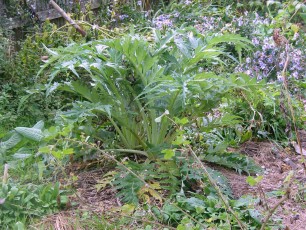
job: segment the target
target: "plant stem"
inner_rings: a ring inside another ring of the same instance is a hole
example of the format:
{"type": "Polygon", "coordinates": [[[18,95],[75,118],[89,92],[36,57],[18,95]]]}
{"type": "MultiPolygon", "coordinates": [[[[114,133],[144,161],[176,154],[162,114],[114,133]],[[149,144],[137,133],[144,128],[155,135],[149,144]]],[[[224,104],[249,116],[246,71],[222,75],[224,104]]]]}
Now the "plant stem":
{"type": "Polygon", "coordinates": [[[5,164],[4,167],[3,182],[3,184],[6,184],[8,180],[9,174],[8,173],[9,165],[7,164],[5,164]]]}
{"type": "Polygon", "coordinates": [[[292,117],[292,121],[296,135],[298,145],[299,145],[301,155],[304,159],[303,152],[303,151],[301,143],[300,136],[297,129],[296,123],[296,119],[294,114],[294,110],[293,110],[291,98],[289,93],[287,77],[286,76],[286,72],[288,67],[289,61],[289,56],[288,52],[289,48],[289,44],[286,44],[286,51],[285,49],[286,55],[286,59],[284,67],[282,71],[283,83],[285,89],[287,101],[290,111],[292,117]]]}
{"type": "Polygon", "coordinates": [[[130,149],[108,149],[107,151],[121,152],[125,153],[129,153],[142,155],[146,157],[148,157],[148,154],[146,152],[138,150],[130,149]]]}
{"type": "Polygon", "coordinates": [[[204,171],[204,173],[207,177],[211,185],[214,187],[222,201],[227,210],[230,211],[238,223],[240,227],[240,229],[247,229],[245,225],[239,218],[234,211],[230,206],[227,199],[225,198],[220,189],[216,183],[210,175],[206,168],[202,162],[197,156],[190,146],[189,145],[189,149],[193,156],[198,162],[201,166],[204,171]]]}
{"type": "Polygon", "coordinates": [[[260,230],[264,230],[266,225],[267,225],[267,223],[272,215],[275,211],[282,203],[288,199],[289,199],[290,192],[290,188],[288,187],[284,196],[272,207],[266,217],[264,218],[263,223],[260,229],[260,230]]]}

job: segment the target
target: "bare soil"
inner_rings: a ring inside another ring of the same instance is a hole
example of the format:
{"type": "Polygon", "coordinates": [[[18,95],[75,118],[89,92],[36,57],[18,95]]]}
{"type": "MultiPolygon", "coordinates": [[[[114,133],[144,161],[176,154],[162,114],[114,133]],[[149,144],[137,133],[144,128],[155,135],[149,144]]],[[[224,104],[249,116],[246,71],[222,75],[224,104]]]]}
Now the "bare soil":
{"type": "MultiPolygon", "coordinates": [[[[288,187],[290,188],[290,195],[276,210],[272,218],[280,218],[285,230],[304,230],[306,221],[306,209],[305,190],[306,180],[305,165],[303,162],[303,156],[296,154],[293,148],[283,148],[275,143],[269,142],[254,142],[250,141],[245,143],[240,147],[239,151],[254,159],[256,163],[262,167],[265,172],[262,180],[258,185],[251,187],[246,181],[247,175],[240,175],[235,171],[221,167],[216,166],[215,168],[222,172],[228,179],[235,197],[238,198],[244,195],[251,194],[261,199],[258,208],[266,214],[282,199],[282,195],[270,197],[268,193],[274,191],[284,191],[286,186],[285,180],[291,171],[295,173],[288,187]],[[301,190],[302,186],[305,189],[301,190]]],[[[94,169],[95,170],[83,171],[77,174],[77,180],[75,183],[76,191],[75,195],[71,198],[71,202],[77,202],[78,206],[67,207],[67,210],[47,217],[39,224],[44,226],[44,229],[59,229],[63,230],[86,229],[77,227],[82,225],[74,222],[81,219],[76,217],[83,213],[88,212],[101,214],[111,212],[122,205],[116,195],[115,191],[111,188],[104,189],[98,192],[95,186],[102,177],[107,172],[104,168],[94,169]]],[[[306,148],[306,132],[301,131],[301,140],[303,148],[306,148]]]]}
{"type": "MultiPolygon", "coordinates": [[[[302,156],[295,153],[293,149],[289,148],[284,149],[274,143],[266,142],[246,142],[240,147],[240,152],[245,154],[253,158],[257,164],[261,166],[265,171],[262,181],[256,187],[251,187],[246,181],[247,175],[240,175],[232,170],[222,168],[218,168],[228,179],[235,197],[238,198],[243,195],[252,194],[260,198],[261,202],[258,208],[262,209],[266,213],[274,207],[282,197],[269,197],[268,192],[280,190],[286,190],[286,184],[284,181],[291,171],[295,173],[288,187],[290,188],[290,197],[280,205],[273,216],[281,219],[285,229],[296,230],[305,230],[306,216],[306,205],[305,194],[304,194],[306,182],[305,165],[301,162],[303,161],[302,156]],[[301,192],[298,190],[304,188],[301,192]]],[[[303,148],[306,143],[306,136],[300,136],[303,137],[303,148]]]]}

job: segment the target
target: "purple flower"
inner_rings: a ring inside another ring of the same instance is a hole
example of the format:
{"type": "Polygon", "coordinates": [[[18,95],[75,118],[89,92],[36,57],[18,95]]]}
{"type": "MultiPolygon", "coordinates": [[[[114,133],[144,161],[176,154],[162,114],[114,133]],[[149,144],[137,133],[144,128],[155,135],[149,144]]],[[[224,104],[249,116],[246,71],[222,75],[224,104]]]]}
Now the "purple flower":
{"type": "Polygon", "coordinates": [[[257,80],[262,80],[263,78],[264,77],[260,74],[257,75],[257,80]]]}
{"type": "Polygon", "coordinates": [[[155,24],[158,29],[162,29],[166,27],[172,27],[173,25],[173,23],[170,17],[170,15],[166,15],[164,14],[159,16],[152,22],[155,24]]]}
{"type": "Polygon", "coordinates": [[[124,14],[123,15],[119,15],[119,18],[121,21],[129,17],[128,15],[124,14]]]}
{"type": "Polygon", "coordinates": [[[237,19],[238,25],[240,28],[242,26],[244,22],[243,23],[243,19],[244,18],[240,17],[237,19]]]}
{"type": "Polygon", "coordinates": [[[272,40],[272,38],[265,38],[263,41],[264,45],[263,43],[263,48],[261,49],[266,50],[267,50],[275,48],[275,44],[272,40]]]}
{"type": "Polygon", "coordinates": [[[262,60],[259,60],[259,63],[260,69],[264,70],[264,68],[265,70],[267,66],[266,65],[262,60]]]}
{"type": "Polygon", "coordinates": [[[299,33],[294,33],[294,35],[292,39],[294,41],[296,41],[299,37],[299,33]]]}
{"type": "Polygon", "coordinates": [[[256,37],[252,39],[252,43],[256,46],[260,45],[259,44],[259,41],[256,37]]]}
{"type": "Polygon", "coordinates": [[[262,24],[267,25],[271,24],[270,23],[269,19],[267,18],[263,20],[262,24]]]}
{"type": "Polygon", "coordinates": [[[267,59],[266,58],[267,62],[267,63],[272,64],[273,64],[274,60],[272,56],[273,55],[269,55],[267,59]]]}
{"type": "Polygon", "coordinates": [[[255,58],[259,58],[260,57],[262,53],[260,51],[256,51],[254,55],[255,58]]]}
{"type": "Polygon", "coordinates": [[[202,23],[198,22],[200,23],[195,22],[197,23],[193,26],[201,33],[205,33],[205,32],[214,30],[218,28],[218,24],[220,20],[220,18],[210,17],[205,16],[200,19],[202,19],[202,23]]]}
{"type": "Polygon", "coordinates": [[[298,75],[298,71],[297,73],[296,71],[292,73],[292,76],[296,79],[298,79],[299,73],[298,75]]]}
{"type": "Polygon", "coordinates": [[[248,75],[251,75],[251,70],[247,70],[244,72],[248,75]]]}
{"type": "Polygon", "coordinates": [[[279,73],[278,72],[277,77],[278,81],[283,81],[283,76],[279,73]]]}

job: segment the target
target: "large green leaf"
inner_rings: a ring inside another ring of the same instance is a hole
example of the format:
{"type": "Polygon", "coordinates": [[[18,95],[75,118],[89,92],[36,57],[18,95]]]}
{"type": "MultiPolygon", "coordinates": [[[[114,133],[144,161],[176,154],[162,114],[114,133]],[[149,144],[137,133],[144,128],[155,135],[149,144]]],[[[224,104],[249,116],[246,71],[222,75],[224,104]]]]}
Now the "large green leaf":
{"type": "Polygon", "coordinates": [[[127,35],[120,38],[100,40],[81,44],[72,44],[64,48],[59,48],[50,52],[51,57],[41,69],[50,69],[49,89],[48,94],[58,89],[76,93],[83,102],[75,102],[72,109],[62,114],[62,117],[71,119],[75,122],[83,121],[100,113],[106,115],[122,140],[124,145],[130,148],[135,148],[140,145],[145,148],[147,144],[159,145],[166,141],[171,142],[169,135],[173,132],[171,120],[165,119],[156,124],[155,119],[163,114],[165,110],[169,111],[168,118],[179,117],[183,114],[190,114],[195,117],[217,106],[225,95],[233,89],[250,90],[251,85],[256,86],[257,82],[242,76],[222,77],[210,72],[200,73],[200,67],[218,63],[225,63],[224,58],[236,59],[226,52],[222,43],[231,43],[239,52],[239,56],[246,49],[250,49],[252,42],[236,34],[228,34],[209,37],[204,37],[193,30],[186,29],[167,32],[165,36],[154,30],[155,42],[149,43],[142,36],[127,35]],[[70,76],[67,82],[63,76],[70,76]],[[78,81],[72,80],[76,77],[80,79],[78,81]]]}

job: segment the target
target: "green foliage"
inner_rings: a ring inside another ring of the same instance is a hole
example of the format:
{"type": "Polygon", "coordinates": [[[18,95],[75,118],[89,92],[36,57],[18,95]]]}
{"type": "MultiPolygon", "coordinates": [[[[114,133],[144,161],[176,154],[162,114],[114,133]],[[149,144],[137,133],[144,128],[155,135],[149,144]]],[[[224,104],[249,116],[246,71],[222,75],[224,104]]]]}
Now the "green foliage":
{"type": "Polygon", "coordinates": [[[203,156],[203,160],[220,165],[230,168],[234,169],[239,173],[244,172],[248,174],[255,174],[262,173],[262,171],[261,167],[255,164],[254,160],[244,155],[235,153],[212,153],[203,156]]]}
{"type": "MultiPolygon", "coordinates": [[[[44,122],[42,121],[38,121],[32,128],[22,127],[17,127],[12,131],[8,134],[7,140],[3,141],[0,142],[0,152],[1,156],[0,157],[1,161],[3,161],[8,150],[12,149],[16,146],[21,142],[24,141],[23,146],[24,147],[25,146],[25,142],[30,141],[39,142],[43,139],[44,135],[43,136],[42,130],[44,126],[44,122]]],[[[19,151],[19,157],[21,156],[20,153],[24,151],[20,148],[17,152],[17,156],[19,151]]],[[[29,154],[26,154],[22,156],[25,156],[29,154]]]]}
{"type": "MultiPolygon", "coordinates": [[[[216,191],[211,186],[204,173],[202,168],[197,163],[190,159],[183,157],[178,157],[176,160],[151,162],[147,161],[141,164],[130,161],[124,165],[126,167],[118,166],[119,173],[117,173],[113,182],[112,183],[118,191],[118,196],[121,197],[124,202],[137,204],[148,200],[138,199],[145,189],[150,188],[149,196],[157,200],[161,199],[158,192],[165,191],[171,195],[177,193],[181,188],[181,191],[200,191],[209,196],[216,196],[216,191]],[[125,167],[129,169],[134,173],[127,171],[125,167]]],[[[210,176],[214,179],[224,194],[232,198],[231,190],[227,180],[220,172],[208,168],[210,176]]]]}
{"type": "MultiPolygon", "coordinates": [[[[13,128],[11,124],[18,125],[27,125],[39,119],[52,120],[57,109],[70,102],[69,95],[59,93],[50,97],[46,98],[42,91],[45,87],[46,79],[41,77],[37,82],[35,77],[44,59],[48,58],[44,49],[44,45],[52,48],[67,45],[74,41],[81,43],[95,36],[96,39],[110,36],[109,34],[113,32],[103,27],[94,29],[86,22],[82,27],[87,31],[88,36],[84,38],[74,30],[72,26],[64,25],[63,27],[59,27],[47,20],[40,25],[33,26],[33,20],[30,27],[26,29],[26,38],[22,41],[13,41],[14,37],[14,32],[10,29],[0,27],[0,78],[2,82],[0,89],[0,105],[1,109],[0,116],[0,125],[9,129],[13,128]]],[[[16,13],[16,7],[19,8],[18,13],[25,17],[24,20],[29,19],[28,6],[20,6],[24,3],[18,3],[14,1],[14,11],[16,13]],[[26,11],[28,15],[23,15],[26,11]]],[[[95,18],[90,11],[79,16],[90,19],[95,18]]],[[[23,30],[25,28],[19,28],[18,32],[23,30]]],[[[75,14],[73,18],[79,15],[75,14]]]]}
{"type": "Polygon", "coordinates": [[[1,151],[6,151],[4,150],[9,149],[15,146],[21,141],[22,137],[21,135],[15,132],[9,139],[3,142],[1,142],[1,151]]]}
{"type": "Polygon", "coordinates": [[[4,30],[0,27],[0,76],[2,75],[5,70],[7,64],[8,64],[10,58],[9,54],[10,55],[9,51],[11,48],[11,42],[8,37],[10,36],[6,34],[4,30]]]}
{"type": "Polygon", "coordinates": [[[246,182],[247,180],[247,182],[250,186],[254,186],[258,184],[263,178],[263,176],[258,176],[254,178],[255,177],[249,176],[248,175],[246,182]]]}
{"type": "Polygon", "coordinates": [[[267,14],[271,17],[275,19],[277,23],[283,25],[291,21],[296,22],[306,21],[305,15],[306,9],[305,3],[299,1],[293,0],[279,1],[275,0],[263,1],[254,0],[250,1],[245,0],[241,1],[212,1],[214,2],[218,2],[220,8],[225,7],[233,6],[231,10],[244,11],[253,11],[257,12],[262,15],[267,14]]]}
{"type": "Polygon", "coordinates": [[[50,46],[54,46],[67,44],[67,40],[62,34],[60,37],[58,32],[51,36],[49,35],[57,29],[57,27],[49,22],[46,22],[42,27],[42,34],[38,33],[32,36],[29,36],[19,44],[21,47],[19,51],[16,50],[17,45],[11,47],[7,50],[12,50],[10,54],[2,53],[6,55],[6,62],[2,62],[4,65],[3,70],[1,67],[0,76],[2,83],[0,87],[1,91],[0,96],[0,105],[1,109],[0,116],[0,124],[8,129],[13,128],[11,124],[18,125],[16,126],[27,125],[37,120],[53,116],[52,111],[61,106],[61,102],[66,100],[60,95],[56,96],[57,101],[52,100],[55,98],[45,98],[44,94],[38,90],[45,87],[42,85],[44,84],[43,80],[33,89],[35,82],[35,76],[41,65],[41,57],[46,55],[42,45],[44,43],[50,46]]]}
{"type": "Polygon", "coordinates": [[[306,22],[306,7],[305,2],[302,2],[294,0],[290,0],[283,3],[282,3],[278,1],[269,1],[269,3],[267,3],[267,7],[269,8],[270,12],[272,11],[274,18],[278,24],[283,25],[287,26],[285,27],[290,27],[292,22],[299,22],[303,21],[306,22]],[[278,11],[275,10],[278,9],[278,11]]]}
{"type": "Polygon", "coordinates": [[[60,186],[59,183],[54,184],[42,185],[36,185],[32,184],[22,185],[11,181],[8,183],[3,183],[1,187],[0,194],[0,224],[3,229],[11,229],[19,222],[23,223],[24,225],[30,222],[34,218],[39,218],[43,215],[50,214],[58,210],[65,205],[68,200],[66,196],[62,193],[65,191],[60,190],[60,186]]]}
{"type": "MultiPolygon", "coordinates": [[[[207,177],[204,173],[203,169],[199,163],[191,159],[185,159],[180,161],[179,161],[181,177],[182,181],[189,190],[193,190],[198,193],[202,190],[202,194],[209,196],[218,196],[215,190],[210,183],[207,177]]],[[[223,174],[218,171],[206,166],[208,172],[211,178],[213,179],[224,194],[229,197],[233,197],[231,189],[227,179],[223,174]]]]}
{"type": "MultiPolygon", "coordinates": [[[[44,139],[51,136],[49,133],[43,134],[44,122],[39,120],[32,128],[22,127],[18,127],[9,133],[7,140],[1,142],[1,160],[8,162],[11,177],[19,180],[21,182],[16,182],[12,179],[3,182],[0,192],[1,209],[0,214],[0,224],[5,229],[26,227],[34,219],[41,218],[41,216],[50,214],[63,208],[69,199],[64,195],[64,191],[60,190],[60,183],[49,183],[37,185],[30,182],[43,181],[43,176],[48,173],[49,167],[52,167],[52,162],[47,154],[44,156],[44,160],[37,154],[38,144],[45,144],[44,139]],[[31,172],[33,175],[26,175],[31,172]],[[49,164],[47,168],[46,163],[49,164]],[[27,182],[27,184],[22,183],[27,182]]],[[[64,155],[70,150],[64,149],[61,154],[64,155]]]]}
{"type": "MultiPolygon", "coordinates": [[[[232,214],[226,213],[226,211],[222,205],[221,201],[217,198],[212,196],[205,196],[198,194],[192,194],[190,198],[181,193],[178,193],[173,201],[165,203],[161,212],[164,222],[171,223],[179,229],[185,230],[189,229],[193,229],[193,230],[210,228],[225,229],[241,229],[232,214]],[[187,212],[190,216],[186,216],[187,212]]],[[[261,214],[257,210],[253,209],[255,204],[259,201],[249,197],[245,198],[242,198],[236,201],[235,200],[231,201],[232,208],[236,210],[236,214],[238,214],[239,219],[245,223],[248,223],[247,229],[257,229],[261,226],[260,222],[261,214]]]]}
{"type": "MultiPolygon", "coordinates": [[[[138,204],[139,200],[140,194],[143,194],[143,190],[149,186],[154,188],[154,185],[158,185],[155,189],[164,189],[169,191],[174,192],[179,188],[180,183],[177,177],[179,176],[179,171],[176,165],[169,162],[151,163],[147,161],[145,163],[139,164],[135,162],[130,161],[124,165],[136,174],[129,173],[124,167],[117,167],[120,171],[116,174],[115,179],[112,183],[118,191],[117,195],[122,198],[123,202],[138,204]],[[135,175],[139,176],[140,178],[136,177],[135,175]],[[144,182],[148,183],[147,186],[144,182]]],[[[153,190],[150,195],[155,199],[159,199],[159,195],[152,194],[153,190]]]]}
{"type": "MultiPolygon", "coordinates": [[[[244,73],[235,73],[244,70],[237,67],[249,62],[249,69],[259,72],[265,68],[245,59],[248,54],[272,56],[281,53],[276,46],[273,51],[268,39],[275,28],[282,28],[292,47],[298,47],[302,58],[304,48],[302,26],[297,23],[305,19],[305,4],[297,1],[217,1],[173,1],[165,7],[155,1],[154,7],[161,8],[156,12],[145,12],[148,2],[124,4],[120,1],[104,4],[95,15],[86,5],[87,12],[82,13],[78,4],[72,16],[87,32],[85,39],[67,24],[60,28],[47,21],[33,34],[20,44],[21,50],[15,54],[11,53],[12,42],[7,39],[12,34],[0,30],[0,75],[2,82],[0,89],[1,161],[10,164],[12,178],[17,178],[22,182],[3,184],[0,199],[0,225],[9,228],[26,228],[31,219],[57,211],[66,198],[60,196],[59,185],[22,185],[27,182],[65,174],[64,166],[71,161],[84,161],[101,157],[102,149],[116,153],[115,157],[124,164],[105,175],[95,187],[99,191],[110,185],[114,185],[122,201],[127,203],[121,209],[122,214],[143,218],[143,212],[154,214],[153,220],[166,223],[179,229],[239,229],[237,221],[220,200],[220,195],[210,180],[214,181],[240,220],[246,224],[248,229],[259,229],[261,217],[254,207],[255,202],[250,196],[234,200],[228,181],[221,173],[206,166],[205,162],[216,164],[249,174],[261,173],[261,168],[243,154],[225,152],[228,146],[236,146],[252,138],[273,138],[281,140],[288,137],[291,116],[278,111],[280,107],[288,111],[289,107],[281,92],[281,84],[261,81],[244,73]],[[140,154],[135,157],[137,162],[120,158],[127,153],[140,154]],[[32,122],[41,119],[54,126],[44,129],[42,121],[31,127],[32,122]],[[193,150],[204,163],[191,158],[193,150]],[[243,9],[261,11],[245,13],[243,9]],[[261,45],[266,46],[266,51],[261,53],[261,45]],[[252,47],[256,42],[255,38],[260,40],[259,45],[252,47]],[[135,204],[144,204],[142,209],[135,204]],[[118,30],[122,33],[117,39],[118,30]],[[209,178],[203,167],[207,168],[209,178]],[[268,18],[259,17],[266,14],[268,18]]],[[[288,78],[294,114],[298,118],[297,126],[302,127],[305,115],[302,105],[293,95],[304,95],[305,81],[288,78]]],[[[302,75],[304,66],[298,54],[288,72],[295,63],[296,75],[302,75]]],[[[277,67],[266,68],[264,74],[257,76],[276,78],[277,67]]],[[[261,178],[248,177],[248,183],[255,186],[261,178]]],[[[123,218],[119,224],[125,227],[129,221],[123,218]]],[[[100,224],[91,226],[106,227],[100,224]]],[[[116,223],[107,227],[116,227],[116,223]]],[[[275,64],[276,59],[269,64],[275,64]]]]}
{"type": "Polygon", "coordinates": [[[65,163],[73,153],[78,152],[77,147],[75,150],[62,139],[68,136],[71,131],[68,126],[61,129],[60,127],[51,127],[48,129],[44,129],[44,122],[39,120],[32,128],[24,127],[17,127],[6,135],[3,137],[4,141],[0,142],[1,161],[9,164],[12,169],[12,174],[17,176],[21,181],[33,181],[37,180],[42,181],[44,177],[51,173],[57,173],[57,170],[62,170],[61,165],[65,163]],[[30,171],[35,174],[29,178],[28,175],[18,175],[19,172],[24,173],[24,171],[30,171]]]}
{"type": "MultiPolygon", "coordinates": [[[[236,91],[230,96],[226,98],[226,106],[223,107],[224,111],[237,115],[242,119],[241,124],[244,130],[251,130],[254,136],[258,138],[264,138],[271,137],[278,140],[282,140],[288,138],[288,134],[291,130],[287,129],[289,123],[293,127],[290,110],[288,107],[288,103],[284,96],[280,91],[282,90],[279,85],[271,83],[271,84],[257,88],[252,91],[236,91]],[[285,108],[286,112],[283,110],[280,108],[285,108]]],[[[297,117],[303,117],[304,111],[300,109],[302,104],[292,95],[290,100],[293,108],[294,116],[297,117]]],[[[303,126],[302,120],[297,120],[296,124],[298,128],[303,126]]]]}
{"type": "Polygon", "coordinates": [[[155,44],[150,44],[143,38],[135,36],[126,36],[119,39],[105,40],[92,42],[81,45],[74,44],[64,48],[51,50],[47,49],[51,56],[40,72],[45,71],[48,67],[51,71],[48,86],[47,95],[57,89],[75,93],[84,100],[73,103],[72,109],[62,114],[64,118],[81,122],[88,118],[101,114],[109,120],[119,136],[123,146],[127,148],[146,148],[150,145],[157,145],[171,141],[175,129],[171,121],[174,115],[179,116],[188,113],[192,114],[191,120],[204,111],[207,111],[216,106],[221,99],[230,89],[238,87],[244,89],[248,87],[249,82],[243,81],[236,75],[229,78],[218,76],[211,72],[207,73],[198,72],[202,64],[206,65],[213,62],[221,62],[220,55],[227,55],[219,45],[225,42],[230,42],[246,49],[248,40],[236,35],[217,36],[206,40],[200,35],[187,30],[169,32],[166,36],[162,36],[159,32],[155,30],[155,44]],[[169,119],[164,116],[159,123],[158,118],[167,110],[169,119]],[[69,76],[65,79],[57,77],[64,73],[69,76]],[[82,79],[87,79],[87,84],[81,83],[82,79]],[[69,80],[75,77],[79,80],[69,80]]]}
{"type": "MultiPolygon", "coordinates": [[[[190,131],[188,126],[186,130],[176,131],[181,133],[177,135],[175,140],[171,144],[183,146],[187,143],[196,146],[198,145],[198,149],[197,151],[200,159],[204,161],[224,166],[236,170],[239,174],[243,172],[250,174],[255,174],[262,173],[262,169],[254,161],[254,160],[244,155],[232,152],[227,152],[226,148],[232,143],[226,139],[225,135],[217,132],[217,130],[226,130],[225,127],[231,128],[236,126],[239,121],[237,116],[233,116],[226,114],[218,118],[212,119],[208,116],[201,119],[202,128],[200,125],[201,130],[210,131],[207,133],[199,133],[199,129],[191,129],[190,131]],[[203,136],[199,135],[202,134],[203,136]]],[[[229,138],[232,141],[234,137],[229,138]]],[[[241,140],[237,140],[238,142],[241,140]]]]}

